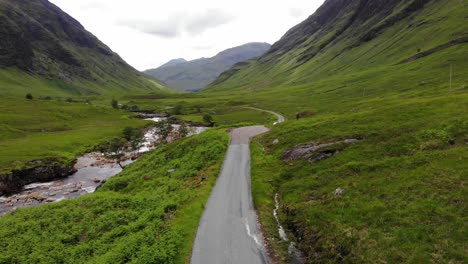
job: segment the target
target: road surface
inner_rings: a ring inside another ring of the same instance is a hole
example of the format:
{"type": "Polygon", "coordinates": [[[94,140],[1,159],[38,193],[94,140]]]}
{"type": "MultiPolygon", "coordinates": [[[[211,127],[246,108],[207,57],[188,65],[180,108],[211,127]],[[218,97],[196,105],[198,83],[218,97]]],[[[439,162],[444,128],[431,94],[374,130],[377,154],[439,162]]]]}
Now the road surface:
{"type": "MultiPolygon", "coordinates": [[[[265,126],[253,126],[234,129],[231,133],[231,141],[224,162],[223,167],[216,184],[206,205],[205,210],[199,225],[192,252],[191,264],[264,264],[269,262],[253,204],[251,192],[250,159],[249,141],[252,137],[268,131],[265,126]]],[[[283,122],[285,118],[275,113],[279,117],[279,121],[283,122]]]]}
{"type": "Polygon", "coordinates": [[[278,117],[278,121],[273,124],[276,125],[276,124],[284,122],[285,120],[284,116],[281,115],[275,112],[271,111],[258,108],[252,107],[246,107],[246,108],[255,110],[260,111],[266,112],[274,115],[278,117]]]}

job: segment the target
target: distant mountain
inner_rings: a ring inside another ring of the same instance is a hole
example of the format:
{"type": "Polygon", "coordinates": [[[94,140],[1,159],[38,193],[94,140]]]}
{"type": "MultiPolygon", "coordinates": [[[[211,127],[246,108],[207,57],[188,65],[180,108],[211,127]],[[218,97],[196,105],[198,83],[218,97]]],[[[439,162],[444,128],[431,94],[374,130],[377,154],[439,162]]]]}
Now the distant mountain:
{"type": "Polygon", "coordinates": [[[173,66],[177,66],[188,62],[188,61],[182,58],[178,58],[180,59],[175,59],[171,60],[168,62],[159,67],[160,68],[164,68],[173,66]]]}
{"type": "Polygon", "coordinates": [[[162,84],[148,78],[130,66],[108,47],[89,32],[76,20],[47,0],[30,0],[26,1],[10,0],[0,0],[0,94],[16,94],[18,90],[22,92],[28,89],[33,92],[53,93],[70,94],[100,94],[112,92],[139,91],[149,91],[165,88],[162,84]],[[48,84],[42,87],[29,87],[31,81],[48,84]]]}
{"type": "Polygon", "coordinates": [[[263,55],[272,46],[267,43],[249,43],[244,45],[225,50],[211,58],[204,58],[188,61],[181,59],[172,60],[156,69],[147,70],[145,73],[158,79],[173,87],[181,90],[190,91],[200,90],[213,81],[219,76],[219,74],[233,66],[234,64],[263,55]]]}

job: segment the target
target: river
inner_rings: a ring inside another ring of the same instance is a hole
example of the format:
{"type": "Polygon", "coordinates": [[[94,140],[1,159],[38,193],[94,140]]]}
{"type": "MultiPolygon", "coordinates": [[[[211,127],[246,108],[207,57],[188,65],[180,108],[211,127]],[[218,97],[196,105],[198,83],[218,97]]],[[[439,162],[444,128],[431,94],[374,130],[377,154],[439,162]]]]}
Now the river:
{"type": "MultiPolygon", "coordinates": [[[[59,202],[63,200],[74,198],[94,192],[104,182],[122,171],[122,169],[115,160],[107,159],[103,153],[95,152],[87,153],[78,158],[74,166],[77,172],[66,178],[44,183],[35,183],[24,186],[22,191],[13,195],[0,197],[0,216],[19,208],[35,206],[47,203],[59,202]]],[[[145,153],[154,149],[154,143],[159,139],[155,134],[156,127],[152,127],[147,130],[144,135],[144,142],[138,152],[145,153]]],[[[203,127],[190,127],[190,131],[189,136],[201,133],[209,128],[203,127]]],[[[136,161],[129,158],[120,164],[124,166],[136,161]]],[[[164,120],[164,118],[150,118],[145,120],[157,122],[164,120]]],[[[127,152],[126,157],[135,156],[136,152],[127,152]]],[[[173,125],[174,129],[178,129],[180,125],[173,125]]]]}

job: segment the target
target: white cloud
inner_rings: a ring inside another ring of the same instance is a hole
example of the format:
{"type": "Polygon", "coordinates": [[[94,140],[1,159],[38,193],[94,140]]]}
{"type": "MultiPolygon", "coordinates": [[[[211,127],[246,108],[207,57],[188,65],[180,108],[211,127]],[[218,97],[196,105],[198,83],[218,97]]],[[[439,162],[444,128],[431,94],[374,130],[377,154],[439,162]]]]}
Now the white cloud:
{"type": "Polygon", "coordinates": [[[218,27],[228,23],[234,19],[234,16],[222,10],[216,9],[207,9],[202,12],[196,13],[178,12],[170,16],[163,20],[123,20],[118,22],[119,25],[126,26],[140,31],[149,34],[165,38],[173,38],[181,36],[183,34],[188,34],[192,36],[197,36],[210,29],[218,27]]]}
{"type": "Polygon", "coordinates": [[[189,18],[186,22],[185,26],[185,30],[193,36],[199,35],[208,29],[218,27],[228,23],[233,20],[235,16],[224,11],[220,9],[208,9],[201,13],[195,14],[189,18]]]}
{"type": "Polygon", "coordinates": [[[123,20],[118,22],[118,25],[124,26],[135,29],[143,33],[158,36],[164,38],[174,38],[180,36],[182,28],[181,20],[178,19],[178,15],[174,15],[170,17],[163,21],[139,20],[123,20]]]}
{"type": "Polygon", "coordinates": [[[290,16],[294,18],[303,16],[305,10],[304,10],[300,8],[292,7],[294,8],[290,8],[289,11],[290,16]]]}
{"type": "Polygon", "coordinates": [[[143,0],[50,0],[78,20],[82,25],[110,47],[129,63],[140,70],[156,67],[172,59],[177,58],[193,59],[201,57],[210,57],[225,49],[250,42],[268,42],[272,44],[280,38],[287,30],[310,16],[325,0],[290,0],[286,1],[272,0],[238,0],[234,2],[225,0],[175,0],[165,1],[143,0]]]}

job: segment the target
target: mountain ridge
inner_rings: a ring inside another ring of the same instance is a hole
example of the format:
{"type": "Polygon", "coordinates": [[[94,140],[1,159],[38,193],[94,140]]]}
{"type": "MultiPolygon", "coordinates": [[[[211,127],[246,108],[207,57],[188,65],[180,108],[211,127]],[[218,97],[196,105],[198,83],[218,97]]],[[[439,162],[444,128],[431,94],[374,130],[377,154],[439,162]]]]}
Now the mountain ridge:
{"type": "MultiPolygon", "coordinates": [[[[75,19],[47,0],[20,1],[0,0],[0,70],[15,74],[11,69],[17,69],[21,72],[26,73],[31,77],[42,80],[59,81],[62,85],[69,86],[70,93],[83,94],[99,94],[111,92],[132,90],[141,91],[162,90],[163,85],[154,80],[149,80],[127,63],[116,53],[87,30],[75,19]]],[[[7,89],[5,83],[1,92],[14,92],[7,89]]],[[[18,79],[22,78],[20,73],[18,79]]]]}
{"type": "Polygon", "coordinates": [[[201,58],[189,61],[182,59],[177,59],[169,61],[158,68],[144,71],[147,74],[156,78],[173,87],[187,91],[195,91],[203,88],[217,78],[220,73],[232,66],[236,63],[244,61],[261,55],[269,49],[271,45],[267,43],[252,42],[222,51],[210,58],[201,58]]]}
{"type": "Polygon", "coordinates": [[[209,91],[237,88],[241,85],[247,87],[258,87],[257,83],[263,83],[260,72],[267,72],[274,73],[274,77],[268,83],[286,81],[290,83],[305,83],[325,77],[331,72],[335,72],[339,69],[346,69],[345,73],[373,68],[372,62],[381,61],[380,65],[394,66],[411,58],[420,58],[445,48],[465,43],[468,37],[468,31],[464,25],[466,18],[461,12],[457,11],[456,6],[462,10],[467,8],[467,3],[459,2],[444,6],[440,2],[432,0],[416,0],[410,1],[388,0],[369,1],[365,0],[355,1],[328,0],[311,16],[288,31],[280,40],[273,44],[271,49],[265,54],[257,59],[242,65],[237,65],[222,73],[219,78],[205,89],[209,91]],[[438,10],[444,11],[437,15],[438,10]]]}

